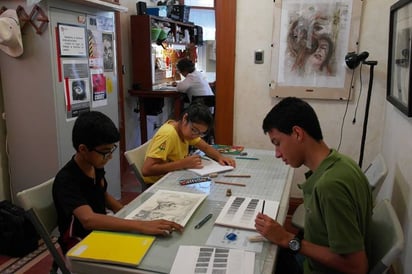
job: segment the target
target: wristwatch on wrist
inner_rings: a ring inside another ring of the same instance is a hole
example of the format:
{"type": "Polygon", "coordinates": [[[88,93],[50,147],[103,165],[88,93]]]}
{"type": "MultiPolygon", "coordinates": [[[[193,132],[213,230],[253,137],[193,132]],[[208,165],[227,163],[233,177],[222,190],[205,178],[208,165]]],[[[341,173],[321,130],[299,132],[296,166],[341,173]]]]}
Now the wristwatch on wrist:
{"type": "Polygon", "coordinates": [[[294,238],[289,241],[288,246],[290,250],[294,253],[298,253],[300,251],[301,247],[301,243],[303,236],[301,232],[301,230],[294,238]]]}

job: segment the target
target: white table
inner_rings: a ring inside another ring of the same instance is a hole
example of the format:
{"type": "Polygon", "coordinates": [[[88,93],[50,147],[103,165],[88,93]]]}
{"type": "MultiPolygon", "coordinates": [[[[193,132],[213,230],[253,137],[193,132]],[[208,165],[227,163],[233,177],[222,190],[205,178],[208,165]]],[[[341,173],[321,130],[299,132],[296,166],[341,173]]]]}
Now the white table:
{"type": "MultiPolygon", "coordinates": [[[[236,159],[237,165],[236,169],[226,174],[249,174],[252,178],[227,178],[220,174],[214,181],[236,182],[245,183],[246,187],[208,183],[197,184],[182,186],[178,183],[178,179],[195,177],[196,175],[189,171],[180,171],[169,173],[158,182],[136,198],[115,215],[123,218],[152,196],[154,192],[160,189],[183,191],[197,193],[201,192],[208,193],[207,199],[200,205],[187,224],[183,234],[173,233],[172,237],[158,237],[137,269],[106,264],[82,262],[73,260],[71,262],[73,272],[81,274],[86,273],[169,273],[178,249],[180,245],[204,245],[213,227],[214,222],[227,201],[226,190],[230,188],[233,196],[244,196],[255,198],[280,201],[277,217],[277,222],[284,223],[287,214],[293,171],[290,167],[285,165],[281,160],[275,158],[273,150],[246,149],[247,157],[255,157],[260,160],[236,159]],[[213,212],[213,217],[200,229],[193,228],[204,216],[213,212]]],[[[268,242],[264,242],[262,253],[256,253],[255,260],[255,273],[273,273],[278,247],[268,242]]]]}

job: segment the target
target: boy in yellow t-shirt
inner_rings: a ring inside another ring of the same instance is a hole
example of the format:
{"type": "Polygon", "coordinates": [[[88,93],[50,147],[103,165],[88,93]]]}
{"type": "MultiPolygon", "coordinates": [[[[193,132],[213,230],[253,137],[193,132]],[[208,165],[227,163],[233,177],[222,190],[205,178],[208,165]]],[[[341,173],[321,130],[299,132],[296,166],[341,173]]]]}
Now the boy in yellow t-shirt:
{"type": "Polygon", "coordinates": [[[209,129],[213,124],[213,117],[208,107],[200,103],[192,103],[182,114],[179,120],[169,120],[159,128],[157,132],[153,137],[146,153],[145,161],[142,170],[142,174],[144,177],[145,183],[150,184],[154,183],[167,173],[172,171],[193,168],[202,168],[202,162],[200,155],[189,155],[189,146],[194,146],[205,153],[209,157],[223,165],[230,165],[235,167],[235,160],[229,157],[225,157],[201,138],[206,135],[209,129]]]}

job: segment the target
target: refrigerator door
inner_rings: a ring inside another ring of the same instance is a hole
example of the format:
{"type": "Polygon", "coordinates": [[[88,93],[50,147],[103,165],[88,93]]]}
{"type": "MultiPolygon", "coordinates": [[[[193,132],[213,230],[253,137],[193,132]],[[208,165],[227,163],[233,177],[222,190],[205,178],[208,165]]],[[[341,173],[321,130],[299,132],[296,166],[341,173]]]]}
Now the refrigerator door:
{"type": "MultiPolygon", "coordinates": [[[[59,157],[60,166],[64,165],[74,153],[71,140],[71,132],[77,115],[84,111],[94,110],[102,112],[111,118],[118,128],[118,102],[116,68],[115,69],[116,59],[114,48],[115,44],[115,36],[114,13],[101,11],[78,12],[51,7],[50,12],[50,25],[54,30],[53,35],[52,60],[57,73],[54,79],[55,90],[54,94],[56,111],[59,157]]],[[[117,150],[106,166],[106,178],[109,183],[108,192],[120,199],[120,167],[119,150],[117,150]]]]}

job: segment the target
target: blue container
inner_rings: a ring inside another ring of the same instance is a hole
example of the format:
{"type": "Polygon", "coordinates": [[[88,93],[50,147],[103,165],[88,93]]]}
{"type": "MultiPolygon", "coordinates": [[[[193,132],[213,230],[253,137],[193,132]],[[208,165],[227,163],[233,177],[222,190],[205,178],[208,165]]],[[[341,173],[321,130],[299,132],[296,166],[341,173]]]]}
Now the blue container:
{"type": "Polygon", "coordinates": [[[167,17],[167,7],[165,6],[157,6],[159,7],[151,8],[147,8],[146,12],[147,12],[148,15],[152,15],[162,17],[167,17]]]}

